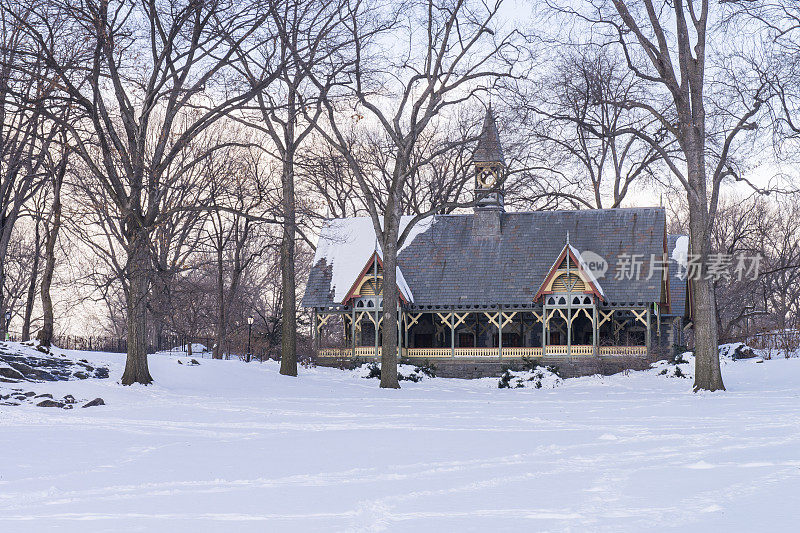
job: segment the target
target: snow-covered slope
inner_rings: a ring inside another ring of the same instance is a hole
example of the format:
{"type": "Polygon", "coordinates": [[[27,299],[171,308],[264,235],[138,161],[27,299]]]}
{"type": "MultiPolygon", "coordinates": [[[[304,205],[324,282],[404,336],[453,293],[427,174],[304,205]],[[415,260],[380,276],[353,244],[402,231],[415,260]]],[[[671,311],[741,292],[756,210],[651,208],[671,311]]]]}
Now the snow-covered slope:
{"type": "Polygon", "coordinates": [[[70,357],[65,355],[64,351],[54,347],[45,349],[37,347],[32,343],[0,342],[0,383],[11,383],[73,380],[93,378],[108,378],[108,369],[100,365],[94,365],[84,358],[70,357]]]}
{"type": "Polygon", "coordinates": [[[396,390],[379,390],[376,380],[329,368],[302,369],[298,379],[279,376],[277,363],[201,360],[199,366],[178,365],[176,356],[151,357],[154,387],[122,387],[116,384],[125,363],[121,355],[77,353],[73,356],[109,365],[112,379],[36,384],[34,392],[104,398],[108,405],[87,409],[44,409],[29,405],[0,408],[0,528],[4,531],[380,531],[792,531],[796,527],[797,495],[800,490],[800,360],[735,361],[723,367],[727,393],[691,394],[691,379],[664,379],[656,370],[565,380],[556,388],[497,389],[497,380],[425,379],[396,390]]]}

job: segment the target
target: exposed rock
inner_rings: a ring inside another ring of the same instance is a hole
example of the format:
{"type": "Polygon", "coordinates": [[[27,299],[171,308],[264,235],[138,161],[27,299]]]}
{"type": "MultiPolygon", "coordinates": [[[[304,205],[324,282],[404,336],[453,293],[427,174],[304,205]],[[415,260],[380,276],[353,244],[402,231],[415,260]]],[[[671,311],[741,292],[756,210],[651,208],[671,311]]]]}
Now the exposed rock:
{"type": "Polygon", "coordinates": [[[42,401],[37,404],[36,405],[40,407],[56,407],[60,408],[65,407],[63,403],[48,399],[42,401]]]}
{"type": "Polygon", "coordinates": [[[47,381],[61,381],[75,379],[86,379],[90,377],[104,379],[109,377],[109,372],[107,368],[93,366],[85,359],[77,361],[63,355],[53,353],[49,350],[40,350],[38,346],[31,346],[12,343],[0,343],[0,381],[9,383],[47,381]]]}
{"type": "Polygon", "coordinates": [[[21,380],[25,378],[22,373],[9,366],[0,367],[0,377],[6,378],[10,380],[21,380]]]}
{"type": "Polygon", "coordinates": [[[11,401],[0,401],[0,405],[11,406],[16,406],[20,405],[19,403],[11,401]]]}
{"type": "Polygon", "coordinates": [[[63,402],[66,404],[72,404],[76,403],[75,397],[70,394],[68,394],[63,397],[63,402]]]}
{"type": "Polygon", "coordinates": [[[104,399],[100,398],[95,398],[95,399],[83,405],[82,408],[92,407],[97,406],[105,405],[104,399]]]}
{"type": "Polygon", "coordinates": [[[32,391],[29,391],[24,393],[24,395],[27,397],[35,397],[36,395],[36,393],[32,391]]]}
{"type": "Polygon", "coordinates": [[[64,406],[63,404],[63,409],[73,409],[73,405],[69,404],[65,404],[64,406]]]}
{"type": "Polygon", "coordinates": [[[754,358],[757,356],[753,349],[748,346],[742,344],[737,346],[733,353],[733,357],[736,361],[736,359],[745,359],[754,358]]]}
{"type": "Polygon", "coordinates": [[[757,355],[752,348],[742,343],[732,343],[728,344],[719,345],[719,355],[721,360],[726,359],[733,360],[748,359],[757,357],[757,355]]]}
{"type": "Polygon", "coordinates": [[[191,366],[196,366],[200,364],[196,359],[191,359],[187,364],[191,366]]]}
{"type": "Polygon", "coordinates": [[[46,393],[38,395],[36,395],[35,398],[46,398],[53,399],[53,398],[52,394],[46,393]]]}

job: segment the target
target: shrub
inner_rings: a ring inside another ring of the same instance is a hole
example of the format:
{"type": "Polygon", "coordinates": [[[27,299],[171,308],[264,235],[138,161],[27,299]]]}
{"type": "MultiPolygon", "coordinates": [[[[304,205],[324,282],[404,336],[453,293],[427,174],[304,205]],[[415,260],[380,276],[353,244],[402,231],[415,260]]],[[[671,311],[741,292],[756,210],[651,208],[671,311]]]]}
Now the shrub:
{"type": "Polygon", "coordinates": [[[502,389],[506,388],[510,388],[510,382],[513,377],[509,368],[505,368],[504,372],[501,377],[498,383],[498,388],[502,389]]]}
{"type": "Polygon", "coordinates": [[[367,366],[369,373],[366,377],[367,379],[380,378],[381,376],[381,370],[379,365],[375,362],[370,362],[367,366]]]}
{"type": "Polygon", "coordinates": [[[522,356],[522,369],[526,371],[533,371],[540,366],[540,362],[536,359],[532,357],[526,356],[522,356]]]}
{"type": "Polygon", "coordinates": [[[670,364],[681,364],[687,362],[682,358],[683,354],[689,351],[688,345],[682,344],[673,344],[673,353],[671,359],[669,360],[670,364]]]}
{"type": "Polygon", "coordinates": [[[415,372],[420,373],[430,378],[434,378],[436,375],[436,366],[427,359],[425,359],[421,365],[415,367],[415,372]]]}

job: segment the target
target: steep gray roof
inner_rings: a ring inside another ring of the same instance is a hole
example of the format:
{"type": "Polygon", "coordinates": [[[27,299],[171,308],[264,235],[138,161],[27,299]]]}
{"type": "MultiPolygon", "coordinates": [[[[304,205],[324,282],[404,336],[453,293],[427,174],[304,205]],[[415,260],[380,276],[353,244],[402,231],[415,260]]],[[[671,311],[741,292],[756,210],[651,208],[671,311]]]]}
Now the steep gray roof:
{"type": "Polygon", "coordinates": [[[481,134],[478,141],[473,157],[473,162],[499,162],[504,163],[504,156],[495,117],[490,106],[487,110],[481,134]]]}
{"type": "MultiPolygon", "coordinates": [[[[608,302],[624,304],[661,301],[659,273],[646,280],[649,270],[651,253],[660,258],[665,249],[666,214],[664,208],[631,208],[625,209],[501,213],[501,234],[493,236],[480,236],[473,232],[474,214],[437,216],[402,249],[398,257],[399,267],[413,295],[413,306],[530,305],[538,289],[566,243],[568,232],[570,244],[582,252],[593,251],[609,262],[609,271],[599,279],[608,302]],[[616,279],[616,266],[622,254],[640,254],[642,262],[641,279],[616,279]]],[[[327,257],[317,257],[312,267],[303,300],[304,307],[321,307],[340,304],[333,300],[332,267],[327,257]]]]}
{"type": "MultiPolygon", "coordinates": [[[[679,264],[675,261],[670,259],[669,266],[669,276],[670,298],[671,307],[669,315],[680,316],[685,316],[686,312],[687,286],[687,281],[678,277],[679,269],[679,264]]],[[[679,237],[684,237],[684,235],[674,234],[668,235],[668,258],[671,258],[676,246],[677,241],[679,237]]]]}

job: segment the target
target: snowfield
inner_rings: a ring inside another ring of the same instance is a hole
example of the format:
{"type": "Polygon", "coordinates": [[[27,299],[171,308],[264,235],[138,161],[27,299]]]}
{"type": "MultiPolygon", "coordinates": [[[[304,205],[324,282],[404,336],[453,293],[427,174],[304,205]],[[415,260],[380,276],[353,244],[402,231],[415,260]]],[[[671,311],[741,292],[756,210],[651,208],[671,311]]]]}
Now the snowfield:
{"type": "Polygon", "coordinates": [[[380,390],[376,379],[362,379],[357,373],[323,368],[302,369],[299,379],[279,376],[277,363],[200,360],[200,366],[179,365],[177,356],[150,357],[155,386],[117,386],[124,362],[123,355],[75,352],[70,355],[110,367],[112,379],[0,385],[0,394],[15,388],[81,399],[104,398],[106,406],[67,410],[26,405],[0,407],[0,529],[4,531],[439,531],[796,531],[800,510],[800,359],[730,361],[722,368],[728,393],[691,394],[691,380],[658,374],[660,370],[566,380],[554,388],[497,389],[497,378],[470,381],[438,378],[402,383],[402,390],[380,390]]]}

